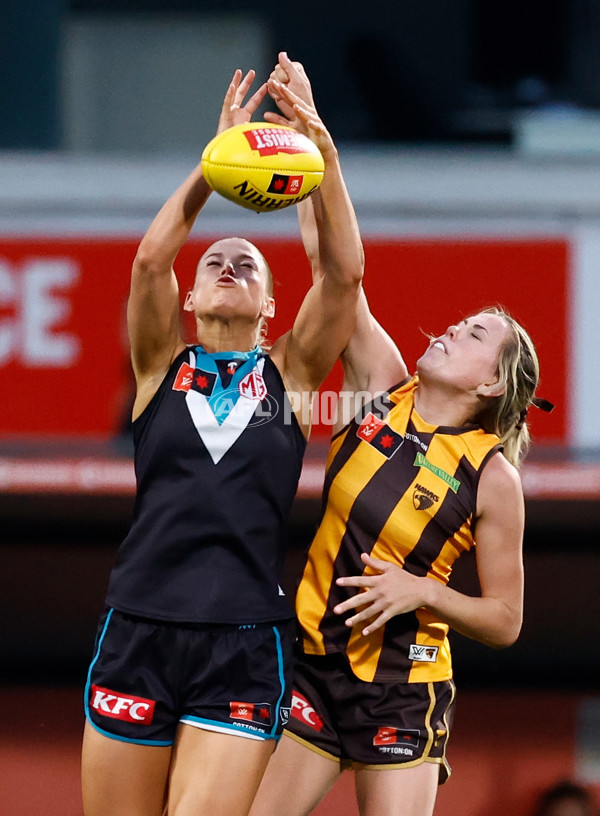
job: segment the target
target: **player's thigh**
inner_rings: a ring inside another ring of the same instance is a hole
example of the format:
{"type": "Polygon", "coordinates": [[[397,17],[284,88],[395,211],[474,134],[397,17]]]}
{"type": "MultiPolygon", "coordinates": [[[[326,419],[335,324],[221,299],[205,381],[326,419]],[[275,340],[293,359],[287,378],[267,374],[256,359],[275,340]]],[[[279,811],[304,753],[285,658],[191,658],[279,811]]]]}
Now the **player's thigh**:
{"type": "Polygon", "coordinates": [[[160,816],[163,812],[171,751],[171,747],[140,745],[104,736],[96,730],[88,722],[85,727],[82,751],[82,791],[85,816],[160,816]]]}
{"type": "Polygon", "coordinates": [[[179,725],[171,766],[168,801],[168,816],[197,816],[204,813],[213,816],[243,816],[247,814],[275,745],[275,740],[253,739],[206,730],[188,725],[179,725]]]}
{"type": "Polygon", "coordinates": [[[431,816],[434,808],[439,780],[439,764],[431,762],[424,761],[412,767],[384,769],[357,769],[355,773],[356,792],[361,816],[431,816]]]}
{"type": "Polygon", "coordinates": [[[303,744],[284,734],[275,752],[271,758],[250,812],[250,816],[305,816],[310,813],[331,788],[341,772],[340,763],[336,758],[326,756],[307,747],[303,744]]]}

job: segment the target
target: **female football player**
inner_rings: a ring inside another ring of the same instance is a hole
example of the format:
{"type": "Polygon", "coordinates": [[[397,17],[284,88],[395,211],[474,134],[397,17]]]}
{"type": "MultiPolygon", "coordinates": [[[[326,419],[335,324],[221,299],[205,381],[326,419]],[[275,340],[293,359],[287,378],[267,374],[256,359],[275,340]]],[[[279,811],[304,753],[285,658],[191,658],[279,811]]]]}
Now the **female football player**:
{"type": "MultiPolygon", "coordinates": [[[[345,768],[353,768],[360,816],[431,816],[438,787],[450,774],[446,754],[455,698],[448,634],[449,627],[492,647],[506,647],[516,640],[521,627],[523,592],[522,543],[524,520],[523,493],[517,470],[528,444],[527,413],[531,405],[550,406],[534,396],[540,373],[535,348],[525,330],[503,310],[488,309],[463,319],[431,339],[411,376],[398,348],[369,311],[366,299],[361,293],[356,327],[350,344],[343,353],[344,391],[371,395],[357,415],[337,427],[329,450],[320,523],[301,575],[296,602],[299,633],[291,717],[262,782],[250,816],[303,816],[310,813],[345,768]],[[481,594],[472,598],[447,586],[454,560],[475,546],[481,594]]],[[[302,206],[303,235],[316,280],[323,273],[326,250],[319,237],[324,213],[318,194],[302,206]]],[[[290,89],[310,107],[311,89],[301,65],[282,55],[271,79],[279,83],[279,107],[294,103],[290,89]]]]}
{"type": "MultiPolygon", "coordinates": [[[[82,759],[84,813],[88,816],[235,816],[247,813],[290,706],[290,655],[293,639],[293,611],[281,590],[286,524],[299,478],[310,418],[285,409],[288,392],[313,393],[351,338],[363,268],[363,251],[334,143],[314,110],[296,102],[286,122],[314,140],[324,156],[325,172],[322,183],[323,229],[319,237],[328,256],[322,274],[307,294],[291,329],[267,349],[263,343],[264,324],[274,313],[271,273],[259,249],[240,236],[217,241],[201,256],[193,286],[182,307],[193,315],[197,339],[189,346],[180,334],[180,299],[174,263],[210,193],[199,165],[164,205],[141,242],[133,265],[127,317],[137,391],[133,411],[137,493],[132,526],[117,554],[85,692],[86,723],[82,759]]],[[[267,93],[266,84],[244,102],[255,75],[237,70],[225,96],[217,132],[250,120],[267,93]]]]}

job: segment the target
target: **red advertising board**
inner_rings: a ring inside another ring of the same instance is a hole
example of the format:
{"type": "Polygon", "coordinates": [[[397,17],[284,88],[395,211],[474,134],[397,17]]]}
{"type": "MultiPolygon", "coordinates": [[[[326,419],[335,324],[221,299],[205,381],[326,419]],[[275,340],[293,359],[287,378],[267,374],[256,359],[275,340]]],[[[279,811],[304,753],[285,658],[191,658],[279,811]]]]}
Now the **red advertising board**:
{"type": "MultiPolygon", "coordinates": [[[[137,241],[104,238],[68,240],[0,240],[0,380],[1,386],[0,435],[111,435],[118,430],[132,390],[125,331],[125,309],[131,264],[136,251],[137,241]]],[[[558,405],[551,416],[532,417],[534,434],[542,441],[564,442],[567,424],[569,249],[567,240],[452,239],[366,240],[367,272],[365,285],[373,312],[398,343],[411,370],[427,341],[423,333],[440,333],[450,323],[485,306],[500,303],[525,325],[536,341],[542,364],[542,394],[558,405]]],[[[270,263],[276,282],[277,313],[270,326],[271,339],[288,329],[310,281],[310,272],[299,240],[267,238],[257,242],[270,263]]],[[[175,264],[183,294],[192,283],[197,259],[211,241],[207,239],[189,241],[175,264]]],[[[324,388],[339,386],[339,375],[333,374],[324,388]]],[[[316,434],[329,433],[330,428],[320,422],[315,429],[316,434]]]]}

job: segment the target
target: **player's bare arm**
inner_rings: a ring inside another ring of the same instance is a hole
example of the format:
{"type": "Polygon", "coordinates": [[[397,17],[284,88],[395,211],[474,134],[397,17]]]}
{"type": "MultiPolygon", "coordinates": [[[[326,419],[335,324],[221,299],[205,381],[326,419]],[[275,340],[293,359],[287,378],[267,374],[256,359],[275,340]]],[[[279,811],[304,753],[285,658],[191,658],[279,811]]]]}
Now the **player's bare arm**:
{"type": "MultiPolygon", "coordinates": [[[[133,418],[140,414],[153,396],[173,360],[184,346],[180,328],[180,308],[179,287],[173,266],[178,253],[186,241],[197,217],[208,199],[211,189],[203,178],[200,163],[163,205],[140,243],[133,265],[127,315],[133,366],[137,387],[133,418]]],[[[255,71],[249,71],[245,76],[237,69],[227,89],[218,124],[217,133],[236,124],[249,121],[266,94],[265,84],[244,103],[245,98],[255,77],[255,71]]]]}
{"type": "Polygon", "coordinates": [[[321,151],[325,164],[324,178],[319,189],[323,217],[317,227],[323,262],[323,273],[313,284],[300,309],[291,331],[275,344],[270,355],[282,373],[287,389],[295,391],[312,391],[318,387],[348,343],[354,327],[357,303],[364,266],[364,254],[354,211],[343,179],[338,152],[328,132],[314,109],[305,106],[289,89],[270,80],[269,88],[277,99],[283,99],[288,107],[288,118],[269,113],[269,121],[281,124],[290,124],[313,140],[321,151]]]}

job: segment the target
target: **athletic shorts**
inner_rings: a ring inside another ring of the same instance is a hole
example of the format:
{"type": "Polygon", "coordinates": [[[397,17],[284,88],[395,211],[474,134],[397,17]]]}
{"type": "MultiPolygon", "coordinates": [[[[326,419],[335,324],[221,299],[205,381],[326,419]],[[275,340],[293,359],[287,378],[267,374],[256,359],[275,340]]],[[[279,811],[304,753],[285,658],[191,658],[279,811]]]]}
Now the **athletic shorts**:
{"type": "Polygon", "coordinates": [[[283,726],[289,717],[294,621],[242,625],[182,624],[151,620],[126,614],[110,609],[104,614],[99,626],[94,655],[89,671],[85,694],[85,715],[94,728],[108,737],[137,744],[167,746],[173,744],[179,722],[207,730],[259,740],[280,738],[283,726]]]}
{"type": "Polygon", "coordinates": [[[424,683],[384,683],[363,681],[354,675],[343,655],[312,656],[298,655],[295,663],[291,714],[285,733],[318,753],[340,762],[343,767],[378,769],[404,768],[417,765],[425,761],[439,764],[439,783],[443,784],[452,772],[445,756],[454,710],[455,688],[452,681],[424,683]]]}

